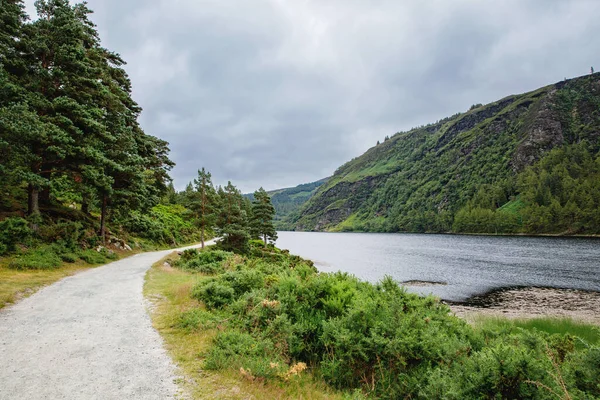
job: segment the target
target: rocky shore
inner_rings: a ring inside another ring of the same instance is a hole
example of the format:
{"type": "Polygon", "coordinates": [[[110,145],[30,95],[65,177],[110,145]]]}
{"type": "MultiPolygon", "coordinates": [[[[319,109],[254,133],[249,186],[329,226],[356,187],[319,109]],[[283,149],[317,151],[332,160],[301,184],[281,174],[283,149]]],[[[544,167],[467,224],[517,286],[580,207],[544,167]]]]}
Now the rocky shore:
{"type": "Polygon", "coordinates": [[[489,293],[472,297],[467,302],[461,303],[447,302],[456,316],[469,320],[475,319],[479,316],[493,316],[522,319],[546,317],[571,318],[580,321],[600,325],[600,292],[596,292],[568,289],[525,287],[523,288],[511,288],[494,291],[489,293]]]}

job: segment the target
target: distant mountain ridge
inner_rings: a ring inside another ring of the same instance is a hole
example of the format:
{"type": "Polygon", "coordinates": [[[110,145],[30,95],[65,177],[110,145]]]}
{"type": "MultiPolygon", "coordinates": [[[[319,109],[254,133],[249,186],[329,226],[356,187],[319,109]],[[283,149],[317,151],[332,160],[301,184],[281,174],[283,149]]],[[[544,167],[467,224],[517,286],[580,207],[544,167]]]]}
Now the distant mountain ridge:
{"type": "MultiPolygon", "coordinates": [[[[275,222],[277,229],[287,229],[291,228],[285,223],[285,219],[293,218],[303,204],[311,198],[320,186],[326,183],[329,178],[324,178],[314,182],[299,185],[294,187],[272,190],[267,192],[271,198],[272,203],[276,211],[275,222]]],[[[245,194],[244,196],[253,201],[253,194],[245,194]]]]}
{"type": "Polygon", "coordinates": [[[600,175],[595,175],[600,164],[598,153],[600,145],[600,73],[562,81],[524,94],[509,96],[490,104],[473,106],[470,110],[422,127],[399,133],[338,168],[332,177],[313,191],[297,211],[289,211],[280,225],[295,230],[322,231],[436,232],[543,233],[600,233],[600,175]]]}

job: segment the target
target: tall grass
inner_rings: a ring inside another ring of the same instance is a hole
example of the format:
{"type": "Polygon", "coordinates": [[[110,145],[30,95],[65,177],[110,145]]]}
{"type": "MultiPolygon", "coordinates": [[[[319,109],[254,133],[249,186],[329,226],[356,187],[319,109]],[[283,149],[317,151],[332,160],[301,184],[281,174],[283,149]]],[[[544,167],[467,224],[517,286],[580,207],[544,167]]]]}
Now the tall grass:
{"type": "Polygon", "coordinates": [[[546,317],[530,319],[510,319],[498,317],[479,317],[474,322],[475,327],[479,329],[496,330],[512,330],[519,328],[529,331],[535,331],[544,332],[549,334],[570,335],[580,339],[575,342],[576,347],[581,348],[587,345],[600,345],[600,327],[595,325],[589,324],[569,318],[558,318],[546,317]]]}

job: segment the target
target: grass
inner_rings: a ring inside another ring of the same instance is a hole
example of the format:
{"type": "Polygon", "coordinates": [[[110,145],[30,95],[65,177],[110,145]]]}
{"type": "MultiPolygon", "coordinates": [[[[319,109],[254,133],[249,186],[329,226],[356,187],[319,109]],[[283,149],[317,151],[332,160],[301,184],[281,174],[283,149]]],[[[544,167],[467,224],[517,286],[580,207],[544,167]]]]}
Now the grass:
{"type": "Polygon", "coordinates": [[[196,308],[202,308],[201,304],[190,297],[191,288],[201,280],[206,279],[203,275],[190,273],[164,266],[165,261],[178,257],[174,253],[153,265],[147,274],[144,289],[145,296],[152,301],[151,314],[153,324],[165,340],[166,346],[172,358],[179,368],[179,374],[183,376],[179,381],[186,395],[196,399],[245,399],[249,398],[266,399],[340,399],[344,398],[308,373],[289,381],[276,383],[252,381],[246,378],[239,371],[229,370],[209,371],[203,369],[204,355],[208,350],[216,333],[223,329],[218,323],[202,329],[191,329],[180,324],[182,314],[196,308]]]}
{"type": "Polygon", "coordinates": [[[499,317],[487,317],[480,316],[473,323],[475,327],[480,328],[502,329],[519,328],[532,331],[535,330],[552,334],[557,334],[564,335],[568,334],[580,339],[584,342],[576,341],[576,347],[581,348],[587,345],[600,345],[600,327],[594,325],[581,322],[568,318],[555,318],[547,317],[531,319],[510,319],[499,317]]]}
{"type": "MultiPolygon", "coordinates": [[[[33,294],[43,287],[51,284],[64,278],[85,270],[99,266],[98,264],[89,264],[82,260],[78,260],[73,263],[69,263],[63,262],[59,267],[51,269],[21,270],[17,270],[7,267],[15,257],[0,257],[0,309],[15,303],[24,298],[33,294]]],[[[116,251],[120,259],[137,253],[138,251],[129,252],[123,251],[116,251]]],[[[106,260],[106,262],[111,262],[114,260],[106,260]]]]}
{"type": "Polygon", "coordinates": [[[78,272],[91,268],[92,266],[82,261],[66,265],[60,268],[49,270],[28,270],[22,271],[7,268],[10,259],[2,259],[0,262],[0,309],[15,303],[21,299],[29,296],[41,288],[57,281],[65,277],[70,276],[78,272]]]}
{"type": "Polygon", "coordinates": [[[513,214],[519,215],[521,210],[526,206],[524,202],[521,200],[519,196],[514,200],[512,200],[508,202],[498,209],[501,211],[513,214]]]}

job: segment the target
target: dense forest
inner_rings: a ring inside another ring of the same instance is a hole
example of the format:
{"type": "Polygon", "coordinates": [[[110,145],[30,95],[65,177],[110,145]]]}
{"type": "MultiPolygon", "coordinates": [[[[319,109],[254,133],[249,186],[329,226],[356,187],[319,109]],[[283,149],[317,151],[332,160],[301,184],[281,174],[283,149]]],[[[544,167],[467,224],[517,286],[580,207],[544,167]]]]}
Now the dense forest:
{"type": "Polygon", "coordinates": [[[84,3],[72,5],[66,0],[36,1],[38,19],[29,20],[21,0],[0,0],[0,254],[19,254],[12,264],[16,268],[37,268],[57,266],[62,261],[72,261],[78,258],[100,260],[111,255],[110,247],[124,247],[129,244],[172,245],[204,240],[216,234],[221,235],[223,248],[244,252],[250,238],[260,238],[266,243],[277,238],[271,222],[274,213],[269,197],[263,189],[256,192],[254,202],[245,199],[231,181],[226,187],[215,187],[208,172],[203,169],[181,194],[175,191],[168,173],[174,164],[169,158],[168,143],[144,132],[139,123],[141,108],[131,97],[131,83],[124,68],[125,62],[120,56],[102,46],[95,26],[90,19],[91,10],[84,3]]]}
{"type": "Polygon", "coordinates": [[[303,230],[445,232],[553,234],[600,234],[600,73],[560,82],[525,94],[511,96],[487,105],[475,105],[468,111],[410,131],[399,133],[378,144],[359,157],[343,165],[298,211],[290,213],[285,221],[291,229],[303,230]]]}

